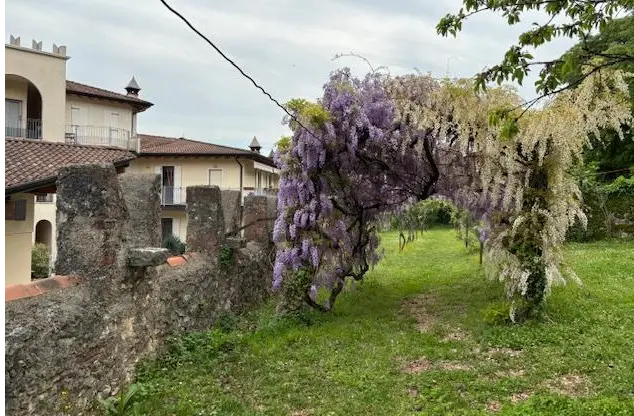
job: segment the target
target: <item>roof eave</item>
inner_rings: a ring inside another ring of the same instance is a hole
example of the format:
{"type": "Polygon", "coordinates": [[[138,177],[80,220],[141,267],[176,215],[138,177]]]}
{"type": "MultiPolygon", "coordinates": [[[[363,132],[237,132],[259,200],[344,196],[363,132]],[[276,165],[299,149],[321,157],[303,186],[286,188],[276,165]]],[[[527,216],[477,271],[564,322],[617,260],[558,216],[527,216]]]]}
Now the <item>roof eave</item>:
{"type": "MultiPolygon", "coordinates": [[[[57,175],[48,177],[34,181],[21,184],[9,187],[5,187],[5,197],[18,193],[31,192],[41,188],[48,187],[56,184],[57,175]]],[[[134,158],[112,162],[115,168],[128,167],[130,162],[134,158]]]]}
{"type": "Polygon", "coordinates": [[[138,112],[142,112],[153,106],[154,104],[150,102],[142,100],[143,101],[139,101],[123,98],[107,97],[102,95],[72,90],[67,89],[66,91],[67,93],[79,96],[95,98],[112,101],[128,104],[133,106],[138,112]]]}
{"type": "Polygon", "coordinates": [[[141,150],[138,154],[139,157],[143,156],[154,157],[221,157],[242,158],[251,159],[268,165],[269,166],[277,168],[273,161],[267,157],[259,154],[250,154],[246,153],[242,154],[226,153],[217,153],[213,154],[207,153],[182,153],[160,152],[146,153],[141,150]]]}

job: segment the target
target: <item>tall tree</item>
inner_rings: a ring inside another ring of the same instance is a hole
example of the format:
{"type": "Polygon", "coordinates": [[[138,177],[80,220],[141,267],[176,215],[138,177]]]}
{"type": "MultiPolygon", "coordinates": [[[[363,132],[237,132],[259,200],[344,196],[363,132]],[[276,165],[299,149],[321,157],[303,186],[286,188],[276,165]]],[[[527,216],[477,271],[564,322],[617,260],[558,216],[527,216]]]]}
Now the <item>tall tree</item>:
{"type": "Polygon", "coordinates": [[[489,82],[501,83],[510,80],[521,84],[524,78],[535,68],[539,68],[539,76],[535,84],[539,96],[525,104],[529,107],[541,99],[577,85],[586,77],[605,68],[613,68],[628,63],[634,63],[634,56],[631,50],[615,47],[603,50],[594,46],[589,40],[593,31],[604,29],[609,22],[619,15],[630,14],[634,11],[634,0],[463,0],[463,7],[455,14],[448,14],[439,21],[436,29],[442,36],[452,35],[456,36],[465,21],[474,15],[486,12],[498,13],[511,25],[517,24],[525,17],[527,12],[540,11],[544,12],[544,20],[521,34],[516,43],[510,46],[500,63],[484,70],[476,76],[475,87],[484,90],[489,82]],[[544,61],[536,61],[528,49],[544,45],[557,37],[580,38],[579,53],[544,61]],[[584,66],[587,70],[571,82],[571,74],[584,66]]]}
{"type": "MultiPolygon", "coordinates": [[[[559,59],[568,59],[572,66],[567,82],[574,83],[583,76],[581,65],[587,54],[628,54],[634,56],[634,16],[630,16],[611,21],[604,26],[598,34],[582,41],[565,54],[559,59]]],[[[634,130],[624,127],[624,140],[620,139],[613,131],[602,131],[602,146],[593,140],[593,146],[584,152],[585,162],[596,162],[599,172],[604,172],[598,179],[603,180],[611,180],[621,175],[628,176],[630,168],[634,168],[634,130]]],[[[634,61],[624,61],[615,66],[632,76],[624,79],[628,83],[630,94],[630,103],[634,115],[634,61]]]]}

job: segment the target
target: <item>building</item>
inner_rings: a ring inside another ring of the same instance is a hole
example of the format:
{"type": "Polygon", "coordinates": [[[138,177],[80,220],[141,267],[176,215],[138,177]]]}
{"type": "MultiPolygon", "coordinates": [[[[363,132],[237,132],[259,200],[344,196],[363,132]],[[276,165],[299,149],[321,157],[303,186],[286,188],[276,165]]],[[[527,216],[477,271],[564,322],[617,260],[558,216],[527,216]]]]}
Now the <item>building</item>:
{"type": "MultiPolygon", "coordinates": [[[[50,52],[42,50],[42,42],[32,41],[31,48],[22,46],[20,38],[11,36],[10,43],[5,45],[5,138],[40,140],[50,142],[59,142],[75,145],[102,146],[115,149],[140,150],[136,132],[138,114],[150,108],[153,104],[139,98],[140,87],[133,77],[125,89],[127,94],[114,92],[72,81],[66,79],[66,64],[69,59],[66,47],[54,45],[50,52]]],[[[40,193],[36,195],[33,213],[33,230],[31,239],[34,244],[51,226],[52,241],[51,252],[54,260],[56,254],[55,249],[55,195],[51,193],[40,193]]]]}
{"type": "MultiPolygon", "coordinates": [[[[278,173],[271,159],[259,154],[261,147],[254,137],[249,150],[217,145],[193,140],[137,134],[138,115],[154,104],[139,97],[141,88],[133,76],[125,88],[125,93],[111,91],[66,79],[67,47],[54,45],[49,52],[42,49],[42,42],[32,41],[31,47],[22,47],[20,37],[10,36],[10,43],[5,45],[5,125],[6,147],[15,143],[39,141],[68,144],[61,154],[69,161],[77,161],[71,154],[75,145],[79,156],[84,153],[83,146],[96,146],[123,151],[139,158],[129,165],[132,171],[161,173],[165,235],[170,230],[182,240],[186,240],[185,187],[195,185],[218,185],[224,189],[241,190],[244,196],[249,192],[268,193],[276,191],[278,173]]],[[[11,241],[16,241],[18,233],[21,239],[15,247],[23,247],[23,242],[29,234],[31,242],[50,241],[51,254],[54,260],[56,253],[56,202],[54,193],[42,187],[31,189],[24,195],[16,195],[10,182],[5,182],[5,195],[16,202],[21,210],[26,202],[28,217],[17,223],[7,222],[11,241]],[[31,223],[30,234],[25,231],[31,223]],[[28,196],[35,194],[34,200],[28,196]]],[[[24,165],[9,166],[14,163],[38,166],[34,160],[13,158],[6,161],[5,170],[24,169],[24,165]]],[[[16,256],[21,264],[30,256],[30,248],[16,256]]],[[[51,166],[59,169],[65,161],[57,159],[51,166]]],[[[33,148],[47,151],[44,145],[33,148]]],[[[21,271],[13,274],[23,276],[25,272],[21,271]]]]}
{"type": "Polygon", "coordinates": [[[260,145],[254,136],[250,146],[251,150],[235,148],[184,138],[163,137],[139,134],[140,150],[136,159],[131,162],[128,171],[160,174],[162,183],[161,196],[163,234],[164,238],[171,233],[186,242],[187,219],[185,212],[187,187],[198,185],[216,185],[225,190],[241,191],[242,197],[252,193],[264,195],[276,193],[278,186],[278,170],[271,159],[260,154],[260,145]]]}
{"type": "Polygon", "coordinates": [[[57,175],[59,168],[73,164],[112,163],[118,171],[122,172],[129,163],[136,155],[130,151],[119,149],[26,139],[6,138],[5,143],[5,285],[24,283],[31,281],[31,248],[34,242],[44,243],[50,248],[52,256],[55,252],[55,211],[52,209],[53,217],[49,220],[40,220],[36,222],[36,213],[38,204],[35,203],[35,194],[54,194],[57,175]]]}

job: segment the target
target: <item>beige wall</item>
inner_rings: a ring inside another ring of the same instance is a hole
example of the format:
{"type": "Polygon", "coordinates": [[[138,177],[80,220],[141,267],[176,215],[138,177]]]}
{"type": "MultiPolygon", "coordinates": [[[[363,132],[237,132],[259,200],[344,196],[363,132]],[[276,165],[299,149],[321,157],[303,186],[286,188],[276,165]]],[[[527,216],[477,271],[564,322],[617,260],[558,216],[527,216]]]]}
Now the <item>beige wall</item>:
{"type": "Polygon", "coordinates": [[[180,239],[181,241],[186,242],[187,218],[186,212],[181,209],[176,209],[164,208],[161,214],[161,218],[172,218],[172,233],[180,239]]]}
{"type": "MultiPolygon", "coordinates": [[[[203,185],[209,185],[210,169],[215,170],[220,170],[222,173],[222,181],[219,185],[221,189],[233,189],[238,190],[240,186],[240,168],[235,159],[212,157],[154,157],[142,156],[130,162],[127,172],[159,173],[162,166],[175,166],[175,179],[174,188],[182,188],[182,203],[185,203],[185,188],[190,186],[203,185]]],[[[251,161],[241,159],[243,166],[251,161]]]]}
{"type": "Polygon", "coordinates": [[[78,96],[69,94],[66,98],[65,118],[67,126],[73,124],[82,126],[109,127],[123,129],[132,132],[132,122],[133,114],[132,107],[125,104],[110,101],[78,96]]]}
{"type": "MultiPolygon", "coordinates": [[[[42,100],[42,132],[45,140],[54,141],[64,141],[65,108],[66,92],[66,62],[68,58],[43,52],[36,52],[28,48],[18,48],[5,45],[5,75],[16,75],[28,79],[39,90],[42,100]]],[[[17,92],[15,83],[9,83],[9,92],[5,87],[5,94],[13,94],[17,92]]],[[[23,118],[26,118],[26,109],[23,108],[23,118]]]]}
{"type": "Polygon", "coordinates": [[[27,82],[25,79],[19,78],[18,79],[5,77],[5,99],[9,99],[14,100],[21,101],[22,127],[24,127],[26,118],[27,110],[27,82]]]}
{"type": "Polygon", "coordinates": [[[36,233],[35,233],[38,222],[44,220],[49,221],[51,225],[51,261],[53,262],[56,257],[56,251],[57,247],[56,240],[56,203],[55,205],[56,196],[54,193],[52,202],[44,203],[35,202],[34,207],[34,213],[32,233],[32,243],[35,244],[36,233]]]}
{"type": "MultiPolygon", "coordinates": [[[[238,190],[240,186],[240,167],[235,159],[215,157],[158,157],[142,156],[130,162],[127,172],[150,173],[160,173],[162,166],[175,166],[175,188],[181,188],[180,192],[174,192],[174,203],[184,205],[186,201],[186,188],[190,186],[203,185],[209,185],[210,170],[222,170],[222,182],[218,184],[221,189],[233,189],[238,190]]],[[[186,241],[187,218],[184,211],[171,208],[164,206],[161,217],[174,218],[179,222],[174,225],[174,232],[182,241],[186,241]]],[[[239,159],[244,168],[243,177],[243,188],[255,188],[255,177],[256,171],[252,160],[246,159],[239,159]]],[[[278,180],[277,175],[263,172],[263,179],[268,175],[272,176],[273,188],[277,188],[278,180]]],[[[249,194],[250,190],[243,191],[243,196],[249,194]]]]}
{"type": "Polygon", "coordinates": [[[17,284],[27,283],[31,281],[31,255],[32,237],[34,213],[34,196],[30,194],[18,194],[11,196],[11,200],[27,199],[27,215],[25,221],[21,221],[5,220],[5,286],[17,284]]]}

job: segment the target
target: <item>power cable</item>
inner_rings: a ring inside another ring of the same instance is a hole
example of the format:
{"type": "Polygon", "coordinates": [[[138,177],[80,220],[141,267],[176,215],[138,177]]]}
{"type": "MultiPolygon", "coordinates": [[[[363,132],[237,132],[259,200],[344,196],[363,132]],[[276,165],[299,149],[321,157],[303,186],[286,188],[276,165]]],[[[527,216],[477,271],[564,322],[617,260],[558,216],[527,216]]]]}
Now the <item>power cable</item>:
{"type": "Polygon", "coordinates": [[[223,53],[211,40],[192,25],[187,18],[186,18],[180,13],[172,7],[164,0],[159,1],[171,12],[179,18],[193,31],[204,40],[218,53],[227,61],[240,72],[242,76],[246,78],[258,89],[264,94],[281,109],[294,121],[314,137],[317,138],[313,132],[306,127],[277,100],[251,77],[247,74],[232,60],[223,53]]]}

